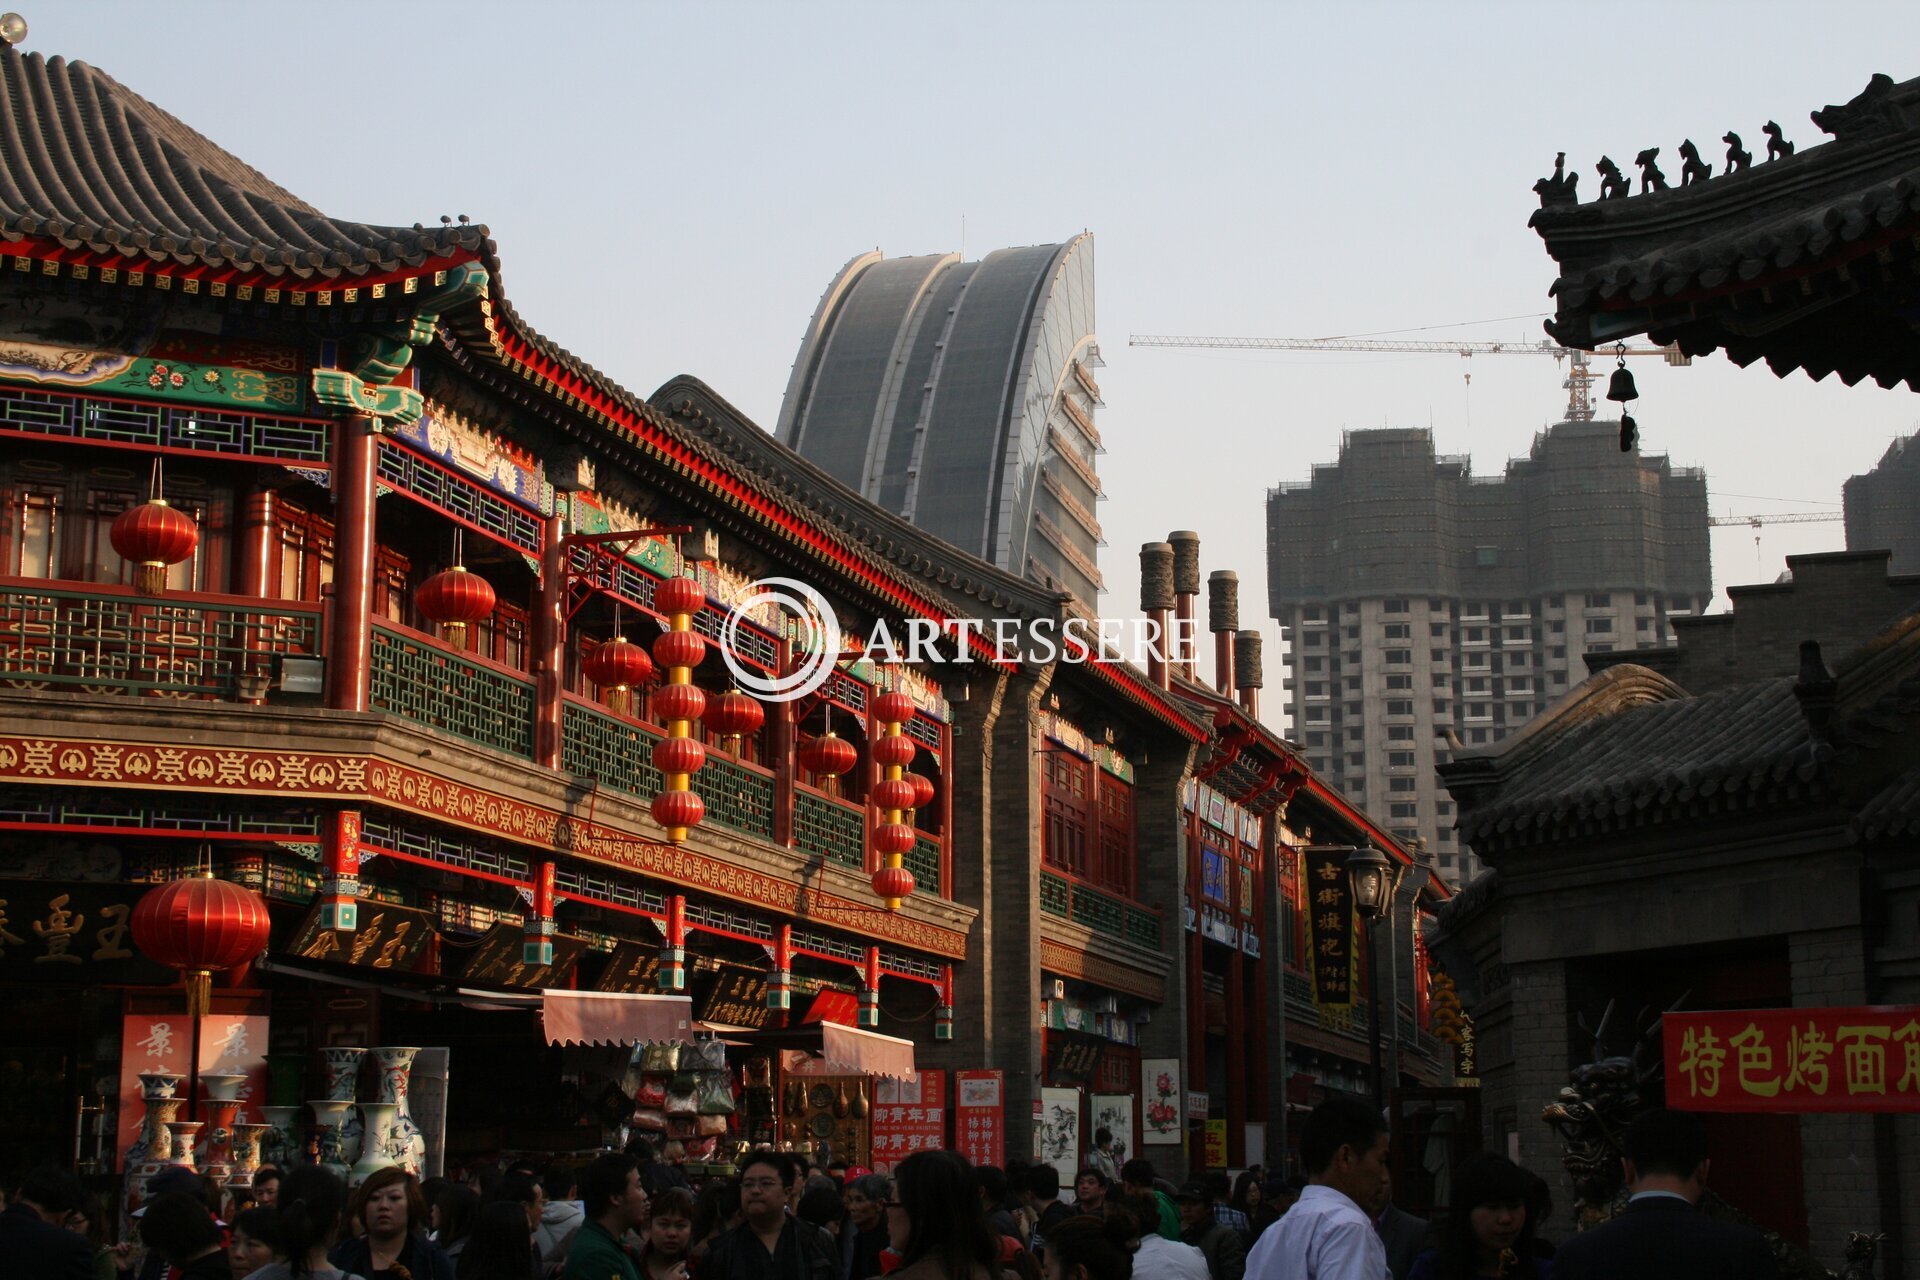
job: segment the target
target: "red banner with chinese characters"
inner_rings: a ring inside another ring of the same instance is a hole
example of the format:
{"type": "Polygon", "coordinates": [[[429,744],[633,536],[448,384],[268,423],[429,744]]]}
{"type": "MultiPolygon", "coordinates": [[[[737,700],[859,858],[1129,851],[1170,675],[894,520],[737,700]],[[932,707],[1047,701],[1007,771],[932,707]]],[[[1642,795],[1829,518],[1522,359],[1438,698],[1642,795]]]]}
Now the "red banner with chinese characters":
{"type": "Polygon", "coordinates": [[[955,1120],[954,1149],[975,1165],[1005,1166],[1004,1095],[1004,1073],[999,1070],[955,1071],[955,1120]]]}
{"type": "Polygon", "coordinates": [[[1920,1112],[1920,1005],[1879,1007],[1778,1009],[1666,1013],[1663,1023],[1667,1103],[1674,1108],[1701,1111],[1796,1112],[1920,1112]]]}
{"type": "MultiPolygon", "coordinates": [[[[176,1012],[126,1012],[123,1022],[118,1145],[114,1167],[122,1167],[125,1151],[139,1135],[146,1114],[138,1075],[143,1072],[163,1072],[187,1076],[192,1029],[181,999],[176,1012]]],[[[262,1123],[268,1082],[267,1045],[269,1018],[265,1013],[218,1011],[209,1013],[202,1021],[199,1072],[240,1072],[249,1077],[238,1093],[243,1103],[237,1122],[262,1123]]],[[[217,1011],[229,999],[216,991],[213,999],[217,1011]]],[[[177,1086],[178,1096],[185,1098],[188,1082],[182,1079],[177,1086]]]]}
{"type": "Polygon", "coordinates": [[[938,1070],[918,1071],[911,1082],[883,1076],[876,1083],[871,1123],[873,1171],[889,1173],[898,1162],[916,1151],[943,1149],[946,1144],[945,1072],[938,1070]]]}
{"type": "Polygon", "coordinates": [[[1354,1001],[1353,973],[1356,951],[1354,941],[1355,908],[1351,879],[1345,863],[1353,851],[1343,846],[1312,846],[1304,850],[1305,884],[1315,1001],[1322,1008],[1349,1009],[1354,1001]]]}

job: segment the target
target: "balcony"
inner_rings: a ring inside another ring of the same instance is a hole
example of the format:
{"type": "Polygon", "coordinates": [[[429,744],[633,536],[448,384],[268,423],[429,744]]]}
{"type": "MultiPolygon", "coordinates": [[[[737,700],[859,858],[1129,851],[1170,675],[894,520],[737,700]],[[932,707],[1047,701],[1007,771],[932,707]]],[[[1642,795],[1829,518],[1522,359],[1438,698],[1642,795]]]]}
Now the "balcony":
{"type": "Polygon", "coordinates": [[[433,638],[388,622],[376,622],[373,627],[370,703],[375,709],[390,712],[479,744],[522,757],[531,757],[533,745],[534,681],[502,665],[448,648],[433,638]]]}
{"type": "Polygon", "coordinates": [[[1095,934],[1157,952],[1161,944],[1162,913],[1107,890],[1097,888],[1068,874],[1044,868],[1040,874],[1040,904],[1043,913],[1087,928],[1095,934]]]}
{"type": "Polygon", "coordinates": [[[11,579],[0,582],[0,678],[10,688],[224,701],[265,693],[265,680],[280,655],[318,656],[322,631],[320,607],[207,594],[144,597],[120,586],[74,584],[56,587],[33,580],[11,579]],[[243,678],[260,685],[257,693],[242,692],[243,678]]]}

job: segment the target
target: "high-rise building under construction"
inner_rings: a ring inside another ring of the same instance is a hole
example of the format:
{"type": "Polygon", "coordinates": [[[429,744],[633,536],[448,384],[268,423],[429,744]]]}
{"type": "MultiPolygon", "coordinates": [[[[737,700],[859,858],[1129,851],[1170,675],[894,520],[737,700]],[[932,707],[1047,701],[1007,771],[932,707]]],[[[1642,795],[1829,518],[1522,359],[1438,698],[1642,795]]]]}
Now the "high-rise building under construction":
{"type": "Polygon", "coordinates": [[[1465,456],[1438,455],[1427,430],[1387,429],[1347,432],[1336,463],[1314,466],[1311,480],[1272,488],[1268,498],[1269,611],[1281,623],[1293,733],[1319,771],[1404,840],[1424,840],[1448,879],[1464,882],[1479,868],[1455,838],[1452,803],[1434,775],[1455,741],[1469,751],[1499,742],[1586,676],[1584,654],[1670,644],[1668,617],[1704,611],[1711,597],[1707,487],[1702,470],[1671,467],[1665,457],[1620,452],[1618,422],[1562,422],[1537,435],[1527,456],[1510,461],[1503,476],[1476,477],[1465,456]]]}

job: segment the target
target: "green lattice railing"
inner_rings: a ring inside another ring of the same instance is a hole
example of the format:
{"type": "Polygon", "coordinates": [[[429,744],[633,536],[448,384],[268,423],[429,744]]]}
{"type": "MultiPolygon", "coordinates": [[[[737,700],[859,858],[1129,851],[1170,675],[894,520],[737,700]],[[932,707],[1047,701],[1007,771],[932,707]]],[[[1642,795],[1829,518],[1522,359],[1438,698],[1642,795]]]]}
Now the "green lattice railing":
{"type": "Polygon", "coordinates": [[[562,762],[565,770],[637,796],[652,797],[665,783],[650,761],[653,746],[661,735],[569,698],[563,707],[562,762]]]}
{"type": "Polygon", "coordinates": [[[1156,951],[1160,945],[1160,916],[1149,909],[1122,897],[1044,869],[1039,880],[1042,912],[1083,926],[1095,933],[1156,951]]]}
{"type": "Polygon", "coordinates": [[[372,636],[371,703],[375,709],[390,712],[486,746],[521,756],[531,755],[535,690],[532,681],[452,651],[425,637],[376,622],[372,636]]]}
{"type": "Polygon", "coordinates": [[[273,654],[318,654],[321,611],[316,607],[177,597],[147,598],[115,587],[61,590],[15,584],[0,587],[0,680],[10,687],[33,689],[63,688],[110,694],[138,694],[195,698],[237,698],[237,681],[243,674],[270,671],[273,654]]]}
{"type": "Polygon", "coordinates": [[[825,855],[830,861],[862,871],[865,866],[864,807],[852,805],[796,788],[794,823],[795,845],[803,851],[825,855]]]}
{"type": "Polygon", "coordinates": [[[903,856],[904,866],[915,876],[917,892],[945,897],[944,888],[940,881],[940,847],[938,841],[922,836],[917,838],[914,847],[903,856]]]}
{"type": "Polygon", "coordinates": [[[771,776],[754,770],[709,748],[706,764],[692,779],[694,789],[704,801],[706,820],[745,833],[771,839],[773,835],[774,785],[771,776]]]}

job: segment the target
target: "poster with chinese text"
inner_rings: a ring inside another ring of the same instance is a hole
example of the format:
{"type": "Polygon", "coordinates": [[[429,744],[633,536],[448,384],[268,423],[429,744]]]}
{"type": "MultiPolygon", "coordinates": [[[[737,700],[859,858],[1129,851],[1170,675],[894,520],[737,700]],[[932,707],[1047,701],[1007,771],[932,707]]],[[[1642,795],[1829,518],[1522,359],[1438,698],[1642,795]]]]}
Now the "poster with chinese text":
{"type": "MultiPolygon", "coordinates": [[[[119,1130],[115,1163],[120,1168],[125,1149],[133,1144],[140,1132],[145,1113],[139,1073],[160,1071],[186,1076],[192,1031],[182,1000],[182,1012],[128,1013],[124,1019],[120,1085],[119,1130]]],[[[265,1014],[209,1013],[203,1021],[199,1072],[244,1072],[249,1078],[240,1091],[242,1106],[238,1123],[261,1122],[267,1094],[268,1069],[266,1056],[269,1019],[265,1014]]],[[[185,1096],[187,1081],[181,1080],[176,1096],[185,1096]]]]}
{"type": "Polygon", "coordinates": [[[1184,1139],[1183,1101],[1179,1060],[1172,1058],[1142,1059],[1142,1145],[1180,1145],[1184,1139]]]}
{"type": "Polygon", "coordinates": [[[873,1171],[887,1174],[902,1159],[917,1151],[945,1148],[946,1122],[945,1072],[934,1070],[918,1072],[911,1082],[883,1076],[876,1082],[871,1123],[873,1171]]]}
{"type": "Polygon", "coordinates": [[[1130,1158],[1134,1145],[1134,1097],[1130,1094],[1093,1094],[1092,1099],[1092,1112],[1093,1142],[1101,1129],[1106,1129],[1112,1136],[1111,1153],[1117,1166],[1130,1158]]]}
{"type": "Polygon", "coordinates": [[[1001,1070],[955,1071],[955,1123],[954,1148],[974,1165],[986,1164],[1003,1168],[1005,1164],[1004,1126],[1004,1076],[1001,1070]]]}

